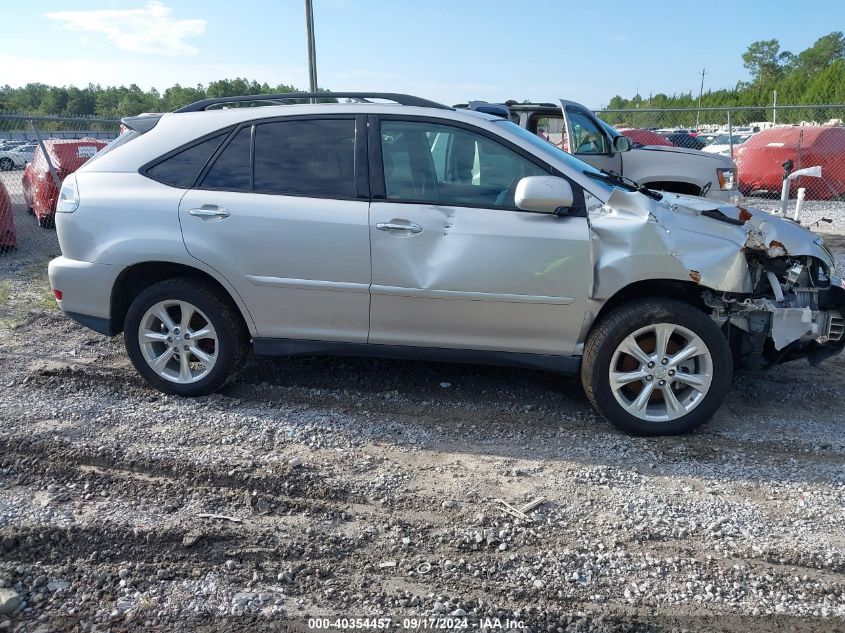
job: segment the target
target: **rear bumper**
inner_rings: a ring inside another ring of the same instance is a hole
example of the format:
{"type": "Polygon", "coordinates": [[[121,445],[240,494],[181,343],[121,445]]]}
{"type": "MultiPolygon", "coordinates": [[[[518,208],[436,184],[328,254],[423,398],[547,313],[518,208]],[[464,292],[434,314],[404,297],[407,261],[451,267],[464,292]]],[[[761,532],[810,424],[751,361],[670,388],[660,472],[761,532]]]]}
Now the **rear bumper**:
{"type": "Polygon", "coordinates": [[[61,309],[73,319],[100,333],[111,335],[115,333],[111,323],[111,295],[114,284],[120,274],[124,270],[124,266],[92,263],[58,257],[49,262],[48,273],[51,289],[61,291],[63,297],[58,303],[61,309]]]}

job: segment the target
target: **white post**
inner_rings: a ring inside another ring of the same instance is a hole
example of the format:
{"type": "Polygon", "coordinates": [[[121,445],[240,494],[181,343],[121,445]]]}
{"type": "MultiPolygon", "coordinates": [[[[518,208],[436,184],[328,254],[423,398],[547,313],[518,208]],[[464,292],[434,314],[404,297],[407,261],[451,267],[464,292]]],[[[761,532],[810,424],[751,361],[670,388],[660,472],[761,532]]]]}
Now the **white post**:
{"type": "Polygon", "coordinates": [[[806,193],[806,188],[802,187],[798,189],[797,196],[796,205],[793,218],[794,221],[799,222],[800,220],[801,209],[806,193]]]}
{"type": "Polygon", "coordinates": [[[782,182],[782,186],[780,210],[779,215],[786,216],[787,210],[788,199],[790,186],[790,179],[787,177],[785,177],[782,182]]]}

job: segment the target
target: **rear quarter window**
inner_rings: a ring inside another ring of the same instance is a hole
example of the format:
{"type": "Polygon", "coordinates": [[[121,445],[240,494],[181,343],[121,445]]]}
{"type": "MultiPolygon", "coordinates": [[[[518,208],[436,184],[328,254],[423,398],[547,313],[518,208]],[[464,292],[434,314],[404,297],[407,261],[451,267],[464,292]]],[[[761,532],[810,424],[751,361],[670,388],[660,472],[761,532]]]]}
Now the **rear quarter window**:
{"type": "Polygon", "coordinates": [[[222,132],[188,147],[162,160],[147,168],[144,173],[149,177],[165,184],[181,188],[191,188],[201,171],[213,154],[218,148],[228,133],[222,132]]]}

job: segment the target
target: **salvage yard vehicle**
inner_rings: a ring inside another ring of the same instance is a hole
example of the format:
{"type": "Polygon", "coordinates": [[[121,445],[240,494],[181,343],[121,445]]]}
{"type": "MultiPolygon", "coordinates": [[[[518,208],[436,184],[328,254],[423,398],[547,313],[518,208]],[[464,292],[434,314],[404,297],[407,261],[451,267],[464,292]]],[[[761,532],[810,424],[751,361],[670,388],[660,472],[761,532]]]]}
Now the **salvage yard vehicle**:
{"type": "Polygon", "coordinates": [[[16,232],[13,213],[13,209],[10,196],[3,182],[0,180],[0,255],[15,249],[17,244],[16,232]]]}
{"type": "Polygon", "coordinates": [[[106,142],[94,139],[86,138],[82,139],[50,139],[43,141],[47,156],[38,146],[22,177],[22,189],[27,207],[36,218],[41,228],[49,228],[53,226],[54,216],[60,188],[56,184],[48,163],[48,157],[60,182],[80,167],[98,151],[107,145],[106,142]]]}
{"type": "Polygon", "coordinates": [[[166,393],[195,397],[219,389],[242,366],[250,345],[256,354],[288,355],[315,354],[393,357],[511,365],[578,374],[593,406],[621,430],[646,435],[685,433],[711,419],[729,391],[734,365],[742,359],[767,365],[805,356],[815,363],[842,350],[845,285],[834,273],[832,256],[817,236],[792,222],[758,211],[676,194],[662,194],[593,167],[507,119],[475,111],[459,110],[405,94],[300,93],[206,99],[167,114],[123,119],[129,130],[63,182],[55,222],[63,255],[49,262],[49,278],[56,300],[68,316],[105,335],[123,334],[130,361],[149,384],[166,393]],[[317,97],[336,97],[349,103],[293,103],[317,97]],[[238,107],[259,101],[276,105],[238,107]]]}
{"type": "Polygon", "coordinates": [[[632,141],[632,147],[643,146],[662,146],[671,147],[672,143],[663,136],[651,130],[635,128],[617,128],[620,133],[632,141]]]}
{"type": "Polygon", "coordinates": [[[556,105],[551,103],[527,104],[509,101],[504,104],[490,104],[483,102],[470,102],[466,107],[508,118],[600,170],[612,172],[652,189],[727,201],[738,195],[735,163],[728,157],[708,154],[697,150],[680,147],[650,145],[646,146],[633,145],[625,135],[600,119],[583,105],[563,99],[556,105]]]}
{"type": "Polygon", "coordinates": [[[21,144],[4,150],[0,150],[0,171],[10,171],[17,168],[23,168],[33,157],[35,146],[30,144],[21,144]]]}
{"type": "Polygon", "coordinates": [[[780,195],[783,181],[784,162],[791,161],[795,170],[813,166],[820,166],[822,171],[820,178],[799,178],[790,182],[789,196],[794,197],[800,187],[805,187],[808,199],[827,200],[845,196],[845,177],[841,166],[845,163],[845,128],[836,126],[783,126],[760,131],[734,150],[739,169],[739,187],[745,194],[780,195]]]}

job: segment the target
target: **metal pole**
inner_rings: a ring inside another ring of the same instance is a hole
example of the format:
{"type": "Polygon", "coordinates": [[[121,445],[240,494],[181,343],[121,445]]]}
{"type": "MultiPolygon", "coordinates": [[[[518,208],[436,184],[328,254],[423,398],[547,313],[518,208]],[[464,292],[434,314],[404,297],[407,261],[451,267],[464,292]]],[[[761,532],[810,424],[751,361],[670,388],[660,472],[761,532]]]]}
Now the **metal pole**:
{"type": "Polygon", "coordinates": [[[706,73],[706,68],[702,70],[701,76],[700,95],[699,93],[698,107],[696,119],[696,130],[698,129],[700,120],[701,101],[702,99],[703,89],[704,77],[706,73]]]}
{"type": "Polygon", "coordinates": [[[733,161],[734,157],[733,135],[732,124],[731,111],[729,108],[727,111],[727,120],[729,139],[729,150],[730,156],[733,161]]]}
{"type": "Polygon", "coordinates": [[[61,190],[62,183],[47,151],[46,147],[38,129],[35,125],[33,120],[29,121],[34,132],[39,146],[45,159],[53,180],[58,190],[61,190]]]}
{"type": "Polygon", "coordinates": [[[776,125],[777,99],[777,92],[775,89],[773,92],[773,125],[776,125]]]}
{"type": "MultiPolygon", "coordinates": [[[[317,93],[317,78],[316,61],[315,44],[313,20],[313,13],[312,0],[305,0],[306,23],[308,52],[309,82],[310,92],[317,93]]],[[[315,103],[317,100],[312,98],[310,102],[315,103]]]]}

